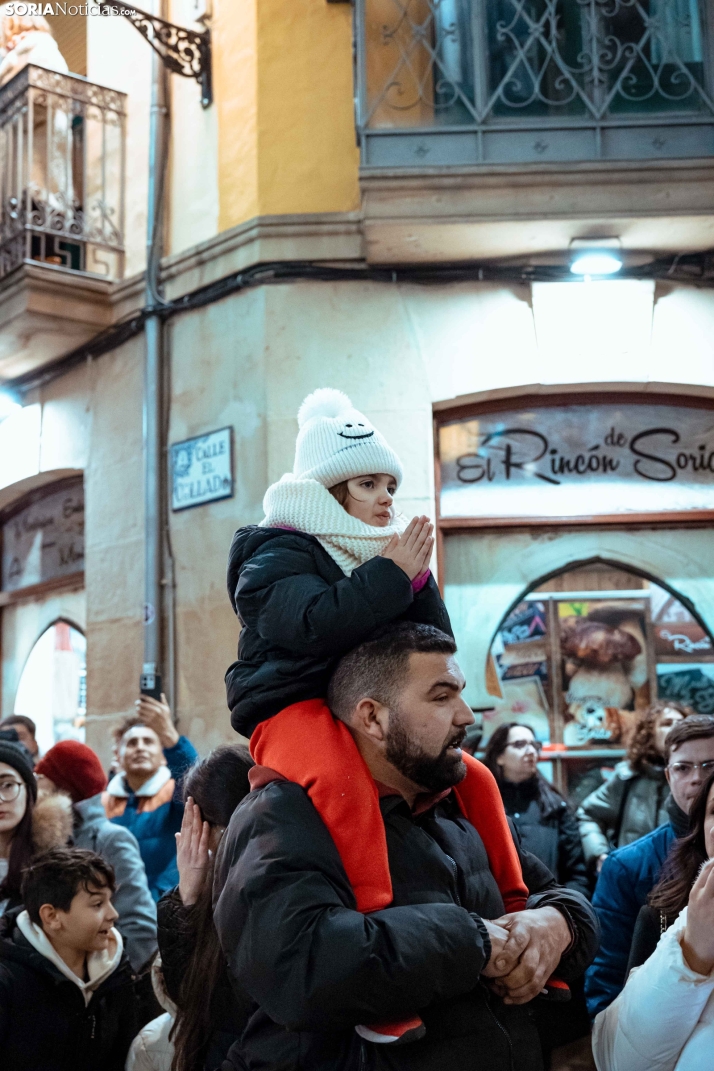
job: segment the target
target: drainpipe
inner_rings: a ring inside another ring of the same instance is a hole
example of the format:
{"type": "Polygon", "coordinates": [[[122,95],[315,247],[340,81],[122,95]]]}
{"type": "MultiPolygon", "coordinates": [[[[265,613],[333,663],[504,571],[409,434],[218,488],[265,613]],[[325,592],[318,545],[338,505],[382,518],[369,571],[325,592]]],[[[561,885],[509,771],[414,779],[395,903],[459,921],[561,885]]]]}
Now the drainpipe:
{"type": "MultiPolygon", "coordinates": [[[[149,314],[145,323],[146,350],[144,372],[143,422],[144,500],[144,543],[145,585],[143,623],[144,649],[141,691],[159,694],[163,689],[161,677],[163,617],[162,608],[163,565],[162,560],[163,466],[162,395],[163,322],[158,314],[149,314]]],[[[163,200],[166,141],[168,132],[166,71],[160,57],[153,51],[150,121],[148,206],[147,219],[147,259],[145,305],[150,309],[156,309],[163,301],[159,289],[159,270],[163,247],[163,200]]],[[[153,13],[163,17],[163,0],[154,0],[153,13]]]]}

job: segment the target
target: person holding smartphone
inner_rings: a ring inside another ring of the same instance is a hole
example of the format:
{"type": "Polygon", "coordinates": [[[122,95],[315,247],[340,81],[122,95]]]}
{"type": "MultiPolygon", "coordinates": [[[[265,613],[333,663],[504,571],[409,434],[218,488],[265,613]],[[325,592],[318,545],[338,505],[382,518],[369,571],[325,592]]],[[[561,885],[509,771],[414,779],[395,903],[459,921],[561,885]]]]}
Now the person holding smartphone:
{"type": "Polygon", "coordinates": [[[146,871],[150,891],[155,901],[178,883],[175,834],[180,831],[183,817],[182,779],[186,771],[198,757],[195,749],[188,739],[178,733],[164,694],[159,700],[143,693],[136,703],[136,714],[124,720],[115,731],[116,749],[120,770],[111,780],[102,798],[108,819],[129,829],[137,839],[146,871]]]}

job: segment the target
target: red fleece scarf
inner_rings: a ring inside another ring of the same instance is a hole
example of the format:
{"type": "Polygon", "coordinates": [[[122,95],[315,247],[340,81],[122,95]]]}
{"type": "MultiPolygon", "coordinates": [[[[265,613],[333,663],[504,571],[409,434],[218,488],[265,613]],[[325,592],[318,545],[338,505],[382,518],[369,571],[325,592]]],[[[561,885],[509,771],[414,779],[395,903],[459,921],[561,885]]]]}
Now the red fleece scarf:
{"type": "MultiPolygon", "coordinates": [[[[333,839],[355,894],[358,911],[367,913],[387,907],[393,898],[385,831],[376,784],[350,733],[344,724],[333,716],[323,700],[311,700],[291,705],[257,726],[251,738],[250,751],[256,763],[270,768],[305,789],[333,839]]],[[[490,869],[498,885],[507,913],[524,909],[528,894],[496,781],[490,771],[467,753],[462,753],[468,775],[453,791],[463,814],[477,830],[487,851],[490,869]]]]}

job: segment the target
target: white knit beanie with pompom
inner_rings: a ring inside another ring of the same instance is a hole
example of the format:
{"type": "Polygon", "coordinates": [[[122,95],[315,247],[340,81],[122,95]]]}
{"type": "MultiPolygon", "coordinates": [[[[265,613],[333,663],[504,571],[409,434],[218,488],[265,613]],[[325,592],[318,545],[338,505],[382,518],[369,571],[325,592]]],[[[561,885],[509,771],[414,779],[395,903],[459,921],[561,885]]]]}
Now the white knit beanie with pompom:
{"type": "Polygon", "coordinates": [[[403,477],[402,465],[397,455],[365,416],[355,409],[347,395],[334,388],[319,388],[305,399],[298,412],[299,433],[297,438],[293,475],[300,479],[314,479],[325,487],[330,488],[343,481],[363,475],[381,473],[392,476],[399,486],[403,477]]]}

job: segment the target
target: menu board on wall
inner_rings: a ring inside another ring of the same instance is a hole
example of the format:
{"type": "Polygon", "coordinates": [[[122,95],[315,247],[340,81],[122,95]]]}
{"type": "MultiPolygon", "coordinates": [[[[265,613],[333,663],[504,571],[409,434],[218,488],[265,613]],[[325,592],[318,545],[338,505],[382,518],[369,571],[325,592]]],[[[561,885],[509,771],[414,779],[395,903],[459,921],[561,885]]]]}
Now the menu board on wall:
{"type": "Polygon", "coordinates": [[[438,429],[441,476],[440,516],[444,517],[566,517],[712,509],[714,505],[714,409],[658,404],[597,404],[546,406],[487,413],[443,424],[438,429]]]}
{"type": "Polygon", "coordinates": [[[2,527],[2,590],[12,592],[53,579],[78,573],[84,569],[84,490],[81,482],[62,489],[51,492],[13,515],[2,527]]]}

